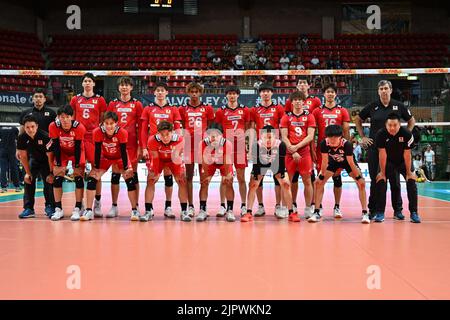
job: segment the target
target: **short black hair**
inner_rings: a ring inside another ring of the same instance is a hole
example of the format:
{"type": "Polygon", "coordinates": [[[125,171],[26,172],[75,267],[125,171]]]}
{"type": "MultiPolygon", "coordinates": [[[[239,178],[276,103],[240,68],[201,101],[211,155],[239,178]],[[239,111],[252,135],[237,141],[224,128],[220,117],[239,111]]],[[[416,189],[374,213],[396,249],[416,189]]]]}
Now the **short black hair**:
{"type": "Polygon", "coordinates": [[[332,89],[335,93],[337,93],[337,89],[335,85],[331,83],[326,85],[323,88],[323,93],[325,93],[328,89],[332,89]]]}
{"type": "Polygon", "coordinates": [[[167,121],[161,121],[157,126],[157,131],[160,132],[165,130],[172,131],[173,131],[173,127],[174,128],[172,123],[167,121]]]}
{"type": "Polygon", "coordinates": [[[273,126],[269,125],[265,125],[261,130],[261,134],[266,133],[270,133],[274,132],[275,128],[273,126]]]}
{"type": "Polygon", "coordinates": [[[339,125],[330,125],[325,128],[325,133],[326,137],[340,137],[343,135],[343,131],[341,126],[339,125]]]}
{"type": "Polygon", "coordinates": [[[274,89],[271,83],[266,82],[262,84],[261,84],[258,89],[259,93],[260,92],[264,90],[269,90],[273,92],[274,90],[274,89]]]}
{"type": "Polygon", "coordinates": [[[212,122],[208,127],[207,130],[216,130],[223,134],[223,129],[222,125],[216,122],[212,122]]]}
{"type": "Polygon", "coordinates": [[[118,122],[118,116],[116,112],[110,111],[108,111],[104,113],[103,117],[103,121],[107,120],[108,119],[112,119],[115,121],[113,122],[118,122]]]}
{"type": "Polygon", "coordinates": [[[161,81],[157,82],[156,82],[153,89],[154,89],[155,92],[157,88],[160,87],[164,88],[167,91],[169,91],[169,88],[166,82],[161,81]]]}
{"type": "Polygon", "coordinates": [[[89,73],[85,73],[82,78],[82,80],[83,82],[85,78],[89,78],[90,79],[95,83],[95,77],[93,73],[87,72],[89,73]]]}
{"type": "Polygon", "coordinates": [[[63,105],[65,106],[61,106],[57,111],[57,114],[58,116],[64,114],[68,115],[73,116],[74,112],[73,108],[69,105],[63,105]]]}
{"type": "Polygon", "coordinates": [[[296,99],[304,101],[306,98],[306,97],[304,93],[299,91],[296,91],[290,94],[289,99],[291,102],[296,99]]]}
{"type": "Polygon", "coordinates": [[[309,85],[310,83],[309,78],[306,76],[300,76],[297,80],[297,84],[301,81],[306,81],[309,85]]]}
{"type": "Polygon", "coordinates": [[[397,113],[393,112],[392,112],[387,116],[386,121],[391,120],[396,120],[400,121],[400,117],[397,113]]]}
{"type": "Polygon", "coordinates": [[[117,81],[117,86],[119,86],[123,84],[124,85],[129,85],[134,87],[134,82],[132,78],[130,77],[120,77],[117,81]]]}
{"type": "Polygon", "coordinates": [[[227,86],[225,90],[225,95],[229,93],[230,92],[236,92],[239,96],[240,92],[240,89],[236,86],[227,86]]]}
{"type": "Polygon", "coordinates": [[[36,94],[43,94],[45,98],[46,94],[46,93],[44,89],[42,88],[35,88],[33,91],[33,96],[36,94]]]}
{"type": "Polygon", "coordinates": [[[36,118],[36,117],[31,114],[30,114],[28,115],[27,115],[23,118],[22,123],[24,125],[26,124],[24,123],[31,122],[36,122],[34,123],[38,124],[38,122],[36,118]]]}

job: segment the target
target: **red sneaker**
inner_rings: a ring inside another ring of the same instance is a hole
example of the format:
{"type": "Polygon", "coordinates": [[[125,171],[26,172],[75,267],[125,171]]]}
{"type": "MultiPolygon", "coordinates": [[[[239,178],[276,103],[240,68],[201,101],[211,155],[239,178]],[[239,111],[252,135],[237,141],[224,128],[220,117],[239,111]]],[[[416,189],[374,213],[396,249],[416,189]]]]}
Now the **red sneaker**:
{"type": "Polygon", "coordinates": [[[249,222],[253,220],[253,217],[251,213],[247,213],[243,215],[242,214],[240,221],[243,222],[249,222]]]}
{"type": "Polygon", "coordinates": [[[295,213],[291,213],[288,218],[289,221],[294,222],[300,222],[300,217],[299,219],[298,213],[294,212],[295,213]]]}

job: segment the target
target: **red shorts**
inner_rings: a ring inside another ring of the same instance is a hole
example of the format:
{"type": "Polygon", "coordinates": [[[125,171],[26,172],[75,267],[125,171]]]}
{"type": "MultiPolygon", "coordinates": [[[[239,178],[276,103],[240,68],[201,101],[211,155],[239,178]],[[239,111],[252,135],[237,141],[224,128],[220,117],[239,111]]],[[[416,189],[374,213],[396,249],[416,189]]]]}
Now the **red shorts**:
{"type": "Polygon", "coordinates": [[[294,160],[290,154],[286,155],[286,168],[288,173],[290,177],[293,177],[296,172],[299,172],[300,175],[311,175],[311,174],[313,167],[312,160],[310,155],[309,153],[306,155],[301,157],[301,158],[298,162],[294,161],[294,160]]]}
{"type": "MultiPolygon", "coordinates": [[[[75,161],[75,156],[73,155],[68,155],[62,152],[61,153],[61,166],[63,167],[67,167],[69,161],[73,162],[72,163],[72,167],[74,167],[75,161]]],[[[83,172],[86,164],[85,155],[83,151],[80,158],[80,163],[79,165],[82,170],[83,172]]],[[[54,165],[56,165],[56,158],[54,161],[54,165]]]]}
{"type": "Polygon", "coordinates": [[[247,154],[245,153],[233,153],[233,163],[236,169],[245,169],[248,165],[247,154]]]}
{"type": "MultiPolygon", "coordinates": [[[[173,162],[169,161],[163,162],[165,161],[160,161],[159,164],[158,168],[153,168],[153,171],[155,175],[160,175],[165,167],[169,168],[174,176],[178,176],[185,175],[185,165],[184,163],[180,164],[174,164],[173,162]]],[[[151,170],[149,161],[147,161],[146,164],[149,171],[151,170]]]]}
{"type": "Polygon", "coordinates": [[[90,139],[86,139],[84,140],[85,154],[85,159],[93,166],[95,162],[95,145],[92,139],[92,138],[90,139]]]}
{"type": "Polygon", "coordinates": [[[232,166],[228,165],[219,164],[215,164],[207,165],[203,164],[202,167],[202,173],[206,173],[208,177],[210,177],[214,175],[217,169],[220,170],[221,176],[226,176],[231,173],[232,175],[233,173],[233,171],[232,166]]]}
{"type": "Polygon", "coordinates": [[[131,145],[133,146],[127,145],[127,152],[129,161],[133,166],[137,165],[138,161],[137,157],[138,153],[138,146],[136,145],[131,145]]]}
{"type": "Polygon", "coordinates": [[[100,160],[100,170],[107,171],[111,166],[116,165],[117,165],[119,170],[122,171],[124,170],[123,162],[121,158],[117,159],[111,159],[103,158],[103,156],[100,160]]]}

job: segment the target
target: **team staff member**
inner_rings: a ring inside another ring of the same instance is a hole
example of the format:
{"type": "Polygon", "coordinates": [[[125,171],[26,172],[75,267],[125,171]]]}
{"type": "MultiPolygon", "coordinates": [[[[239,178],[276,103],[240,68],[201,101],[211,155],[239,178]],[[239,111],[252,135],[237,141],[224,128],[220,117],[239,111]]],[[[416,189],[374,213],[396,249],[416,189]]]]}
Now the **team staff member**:
{"type": "MultiPolygon", "coordinates": [[[[379,160],[378,151],[375,145],[374,140],[377,133],[380,129],[384,128],[387,117],[391,112],[395,112],[404,120],[408,122],[407,128],[411,132],[415,124],[415,120],[408,108],[398,101],[391,99],[392,89],[392,82],[385,80],[378,82],[378,89],[379,99],[369,104],[361,110],[359,114],[355,118],[355,124],[358,132],[361,138],[363,147],[368,147],[368,160],[369,174],[371,178],[370,191],[368,206],[371,218],[373,218],[375,213],[375,207],[377,199],[376,179],[379,169],[379,160]],[[365,136],[363,131],[362,122],[370,117],[370,128],[369,137],[365,136]]],[[[399,174],[397,173],[390,178],[391,200],[394,208],[394,218],[402,220],[404,219],[402,212],[402,201],[400,191],[400,183],[399,174]]]]}
{"type": "Polygon", "coordinates": [[[17,145],[17,150],[26,173],[24,179],[25,184],[24,195],[24,210],[19,216],[19,218],[30,218],[35,217],[34,205],[35,201],[36,179],[39,174],[41,176],[44,186],[45,208],[45,214],[50,218],[54,212],[54,201],[52,181],[53,181],[53,176],[50,169],[49,159],[47,155],[49,146],[50,139],[48,133],[39,129],[38,120],[32,115],[27,115],[22,120],[25,132],[18,136],[17,145]]]}
{"type": "Polygon", "coordinates": [[[19,119],[20,125],[21,123],[20,133],[24,132],[23,124],[24,125],[23,121],[24,117],[28,115],[32,115],[36,118],[39,130],[42,130],[48,133],[50,124],[56,119],[56,112],[52,109],[45,106],[46,96],[44,90],[40,88],[34,90],[32,97],[33,107],[25,110],[21,114],[19,119]]]}
{"type": "Polygon", "coordinates": [[[384,222],[384,212],[386,204],[386,191],[387,187],[386,180],[391,178],[393,175],[402,174],[407,182],[407,192],[409,203],[410,218],[412,223],[421,223],[417,210],[417,194],[416,177],[413,170],[411,156],[411,151],[414,141],[412,133],[400,125],[400,116],[396,113],[392,113],[388,115],[384,128],[379,131],[376,136],[376,144],[379,154],[380,171],[376,178],[377,183],[378,197],[376,203],[376,211],[375,222],[384,222]]]}

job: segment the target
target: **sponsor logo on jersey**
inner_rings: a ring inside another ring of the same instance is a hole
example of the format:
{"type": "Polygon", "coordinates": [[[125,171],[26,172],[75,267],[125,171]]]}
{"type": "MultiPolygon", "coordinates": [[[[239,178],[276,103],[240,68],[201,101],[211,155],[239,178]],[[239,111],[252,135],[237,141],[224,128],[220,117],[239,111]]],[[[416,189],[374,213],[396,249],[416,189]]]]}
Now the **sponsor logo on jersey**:
{"type": "Polygon", "coordinates": [[[335,114],[323,114],[323,118],[330,119],[335,119],[339,117],[335,114]]]}
{"type": "Polygon", "coordinates": [[[51,114],[49,112],[45,112],[44,115],[45,116],[49,116],[51,114]]]}
{"type": "Polygon", "coordinates": [[[234,115],[233,116],[229,116],[228,115],[227,120],[233,121],[231,120],[240,120],[241,118],[241,116],[234,115]]]}
{"type": "Polygon", "coordinates": [[[336,114],[340,114],[340,110],[336,110],[336,114]]]}
{"type": "Polygon", "coordinates": [[[243,114],[243,110],[238,110],[238,114],[242,114],[241,115],[243,114]]]}
{"type": "Polygon", "coordinates": [[[399,142],[404,142],[404,141],[403,137],[399,137],[399,142]]]}
{"type": "Polygon", "coordinates": [[[188,116],[193,117],[201,116],[204,115],[200,112],[190,112],[189,111],[188,116]]]}
{"type": "Polygon", "coordinates": [[[80,103],[80,108],[89,109],[94,109],[95,107],[95,105],[93,104],[86,103],[82,103],[81,105],[80,103]]]}
{"type": "Polygon", "coordinates": [[[260,114],[260,117],[265,118],[271,118],[275,115],[272,113],[268,113],[270,114],[260,114]]]}
{"type": "Polygon", "coordinates": [[[168,119],[169,117],[169,115],[167,114],[155,114],[154,116],[155,118],[164,119],[168,119]]]}
{"type": "Polygon", "coordinates": [[[295,121],[291,122],[291,125],[296,126],[303,126],[306,124],[304,122],[300,122],[295,121]]]}
{"type": "Polygon", "coordinates": [[[132,112],[132,109],[130,108],[119,108],[118,107],[117,112],[123,112],[127,113],[128,112],[132,112]]]}
{"type": "Polygon", "coordinates": [[[302,117],[302,121],[307,121],[307,117],[302,117]]]}
{"type": "Polygon", "coordinates": [[[93,104],[97,104],[98,102],[98,100],[97,99],[93,99],[92,102],[93,104]]]}
{"type": "Polygon", "coordinates": [[[103,142],[103,146],[105,146],[107,148],[115,148],[117,146],[116,143],[111,143],[103,142]]]}
{"type": "Polygon", "coordinates": [[[205,108],[202,107],[200,110],[201,112],[205,112],[205,108]]]}
{"type": "Polygon", "coordinates": [[[393,110],[398,110],[398,106],[393,106],[393,110]]]}
{"type": "Polygon", "coordinates": [[[115,137],[113,137],[112,140],[113,142],[117,142],[119,140],[115,137]]]}
{"type": "Polygon", "coordinates": [[[38,140],[38,145],[43,145],[43,140],[38,140]]]}

